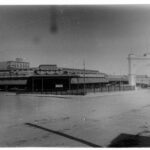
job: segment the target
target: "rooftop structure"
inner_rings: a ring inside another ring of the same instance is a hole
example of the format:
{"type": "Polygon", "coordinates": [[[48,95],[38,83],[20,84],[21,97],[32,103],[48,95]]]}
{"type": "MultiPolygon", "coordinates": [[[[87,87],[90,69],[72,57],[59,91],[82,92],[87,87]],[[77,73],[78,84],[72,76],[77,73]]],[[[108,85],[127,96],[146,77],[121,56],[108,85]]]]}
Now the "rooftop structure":
{"type": "Polygon", "coordinates": [[[0,70],[10,70],[25,69],[29,69],[29,64],[30,66],[29,62],[24,62],[22,58],[16,58],[16,60],[12,61],[6,61],[0,62],[0,70]]]}
{"type": "Polygon", "coordinates": [[[81,76],[85,74],[87,76],[93,76],[97,77],[95,76],[100,76],[100,75],[104,77],[106,75],[103,73],[101,73],[97,70],[81,69],[73,68],[69,68],[59,67],[55,64],[43,64],[38,66],[40,67],[36,70],[38,74],[44,74],[44,72],[47,74],[57,74],[61,75],[59,74],[74,75],[79,75],[81,76]]]}

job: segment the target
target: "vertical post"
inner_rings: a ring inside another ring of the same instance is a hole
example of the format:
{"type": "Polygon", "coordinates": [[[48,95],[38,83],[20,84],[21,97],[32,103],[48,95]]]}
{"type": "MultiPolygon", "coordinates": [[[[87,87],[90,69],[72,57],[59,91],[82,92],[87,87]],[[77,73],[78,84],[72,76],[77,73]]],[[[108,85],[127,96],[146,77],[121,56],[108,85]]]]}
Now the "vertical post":
{"type": "Polygon", "coordinates": [[[42,82],[41,89],[42,94],[43,92],[43,76],[41,82],[42,82]]]}
{"type": "Polygon", "coordinates": [[[77,95],[79,95],[79,80],[77,76],[77,95]]]}
{"type": "Polygon", "coordinates": [[[128,67],[129,71],[128,69],[129,75],[129,82],[131,82],[130,79],[131,73],[132,75],[131,70],[132,72],[131,63],[131,54],[129,54],[128,57],[128,67]]]}
{"type": "Polygon", "coordinates": [[[34,92],[34,77],[32,77],[32,92],[34,92]]]}
{"type": "Polygon", "coordinates": [[[100,82],[100,86],[99,89],[100,87],[99,92],[102,92],[102,84],[100,82]]]}
{"type": "Polygon", "coordinates": [[[83,61],[83,65],[84,69],[83,67],[84,73],[84,77],[83,75],[84,79],[83,88],[83,93],[85,96],[85,60],[83,61]]]}
{"type": "Polygon", "coordinates": [[[129,54],[128,57],[128,67],[129,71],[128,69],[129,73],[129,76],[128,74],[129,78],[129,85],[132,86],[136,86],[135,80],[135,76],[132,66],[132,58],[130,58],[134,55],[133,54],[129,54]]]}
{"type": "Polygon", "coordinates": [[[71,93],[71,84],[70,86],[71,78],[69,74],[69,93],[71,93]]]}

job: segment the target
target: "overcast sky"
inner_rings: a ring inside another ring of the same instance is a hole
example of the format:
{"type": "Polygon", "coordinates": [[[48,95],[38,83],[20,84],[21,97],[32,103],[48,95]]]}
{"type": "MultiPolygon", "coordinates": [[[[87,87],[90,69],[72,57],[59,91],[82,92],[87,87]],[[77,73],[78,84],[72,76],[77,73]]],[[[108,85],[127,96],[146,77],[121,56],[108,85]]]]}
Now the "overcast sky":
{"type": "MultiPolygon", "coordinates": [[[[55,7],[45,6],[0,6],[0,61],[8,60],[12,60],[17,57],[21,57],[30,62],[32,66],[37,66],[40,64],[59,64],[57,66],[79,68],[83,68],[83,60],[85,60],[86,68],[91,69],[96,69],[102,72],[114,74],[128,74],[128,69],[127,56],[130,51],[140,55],[146,52],[150,52],[150,5],[142,6],[130,5],[104,6],[100,5],[98,6],[59,6],[55,7]]],[[[149,68],[144,66],[143,72],[147,72],[149,68]]]]}

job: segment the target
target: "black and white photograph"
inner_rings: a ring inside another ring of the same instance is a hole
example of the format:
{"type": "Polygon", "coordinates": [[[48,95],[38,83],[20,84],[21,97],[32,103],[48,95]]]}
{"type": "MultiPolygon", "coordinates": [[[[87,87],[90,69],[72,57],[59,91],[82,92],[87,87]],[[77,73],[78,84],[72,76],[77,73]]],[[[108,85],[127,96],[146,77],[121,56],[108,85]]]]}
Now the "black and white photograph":
{"type": "Polygon", "coordinates": [[[46,5],[13,5],[0,5],[0,148],[29,147],[68,148],[82,148],[86,147],[91,148],[129,148],[150,147],[150,4],[110,4],[72,5],[74,4],[64,5],[60,4],[54,5],[50,4],[46,5]]]}

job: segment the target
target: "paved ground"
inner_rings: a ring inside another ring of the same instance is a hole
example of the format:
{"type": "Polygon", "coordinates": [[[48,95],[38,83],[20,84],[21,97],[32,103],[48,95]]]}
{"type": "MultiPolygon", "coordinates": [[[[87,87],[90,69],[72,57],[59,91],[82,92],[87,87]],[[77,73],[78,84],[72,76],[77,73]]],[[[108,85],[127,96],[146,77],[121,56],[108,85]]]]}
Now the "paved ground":
{"type": "MultiPolygon", "coordinates": [[[[150,90],[140,90],[136,91],[122,92],[108,93],[96,94],[92,94],[85,96],[72,96],[56,98],[53,95],[53,110],[50,110],[50,115],[40,118],[31,120],[30,123],[31,123],[62,133],[69,135],[78,139],[82,139],[101,146],[106,146],[110,144],[112,140],[122,133],[134,134],[138,134],[146,136],[150,136],[150,90]]],[[[0,146],[17,147],[31,146],[62,147],[88,147],[90,146],[77,140],[69,138],[36,128],[24,124],[26,122],[10,126],[5,130],[1,131],[0,136],[0,146]]],[[[46,99],[52,101],[51,96],[47,97],[43,97],[42,100],[46,99]]]]}

